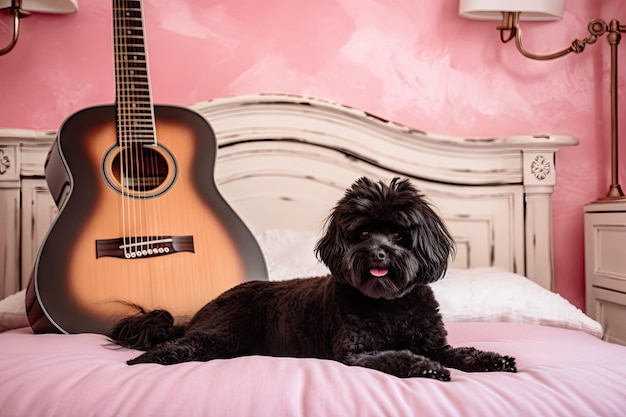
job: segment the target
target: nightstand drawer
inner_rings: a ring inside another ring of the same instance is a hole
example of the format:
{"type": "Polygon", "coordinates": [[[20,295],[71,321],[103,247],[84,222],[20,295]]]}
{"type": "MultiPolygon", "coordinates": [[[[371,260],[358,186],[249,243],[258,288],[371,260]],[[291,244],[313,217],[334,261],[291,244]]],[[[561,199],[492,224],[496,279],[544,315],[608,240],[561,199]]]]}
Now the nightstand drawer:
{"type": "Polygon", "coordinates": [[[591,284],[595,287],[607,288],[626,293],[626,213],[587,213],[585,217],[587,280],[592,279],[591,284]]]}
{"type": "Polygon", "coordinates": [[[595,316],[593,318],[602,324],[604,333],[602,339],[615,343],[626,345],[626,293],[623,293],[594,287],[592,288],[595,316]]]}

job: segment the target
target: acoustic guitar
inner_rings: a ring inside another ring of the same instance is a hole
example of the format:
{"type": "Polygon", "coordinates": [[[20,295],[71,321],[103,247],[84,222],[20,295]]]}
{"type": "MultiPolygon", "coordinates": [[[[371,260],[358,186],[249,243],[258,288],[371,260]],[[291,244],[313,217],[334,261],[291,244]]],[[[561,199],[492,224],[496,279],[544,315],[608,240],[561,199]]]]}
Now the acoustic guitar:
{"type": "Polygon", "coordinates": [[[47,182],[60,210],[40,248],[27,290],[26,307],[30,324],[35,333],[51,332],[74,333],[88,332],[107,334],[119,319],[134,312],[130,304],[139,305],[147,309],[164,308],[181,317],[191,316],[208,301],[234,285],[250,279],[268,279],[265,262],[253,235],[219,193],[213,175],[216,156],[216,142],[213,130],[201,115],[182,107],[153,105],[148,75],[141,0],[113,0],[113,11],[116,99],[115,104],[84,109],[71,116],[62,124],[47,161],[45,171],[47,182]]]}

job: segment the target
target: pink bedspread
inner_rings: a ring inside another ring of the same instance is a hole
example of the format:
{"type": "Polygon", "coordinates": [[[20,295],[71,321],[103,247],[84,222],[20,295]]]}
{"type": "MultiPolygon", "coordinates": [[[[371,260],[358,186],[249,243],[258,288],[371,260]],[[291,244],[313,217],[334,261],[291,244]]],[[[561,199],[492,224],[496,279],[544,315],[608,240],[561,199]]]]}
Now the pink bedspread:
{"type": "Polygon", "coordinates": [[[167,367],[156,365],[127,366],[124,361],[137,355],[136,351],[107,348],[105,337],[93,334],[71,335],[32,335],[29,329],[20,329],[0,334],[0,416],[183,416],[266,417],[297,416],[320,417],[383,416],[481,416],[623,416],[626,411],[626,347],[605,343],[587,333],[541,326],[509,323],[449,323],[451,345],[468,345],[516,356],[519,373],[466,373],[453,370],[451,383],[418,378],[400,379],[372,370],[347,366],[331,361],[253,356],[205,363],[186,363],[167,367]]]}

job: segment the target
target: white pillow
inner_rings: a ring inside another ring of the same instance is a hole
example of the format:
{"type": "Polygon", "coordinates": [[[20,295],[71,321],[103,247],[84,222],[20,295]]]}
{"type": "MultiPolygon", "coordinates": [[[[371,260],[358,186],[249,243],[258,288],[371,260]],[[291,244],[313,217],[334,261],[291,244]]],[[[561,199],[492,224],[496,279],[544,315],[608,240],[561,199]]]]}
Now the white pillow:
{"type": "Polygon", "coordinates": [[[440,311],[445,321],[450,322],[494,321],[538,324],[584,331],[598,337],[602,337],[602,326],[561,296],[546,289],[526,277],[498,268],[476,268],[467,270],[449,269],[444,279],[430,284],[440,305],[440,311]]]}
{"type": "MultiPolygon", "coordinates": [[[[561,296],[546,289],[526,277],[493,267],[486,267],[467,270],[448,270],[445,277],[431,285],[440,304],[440,310],[445,322],[491,321],[531,323],[585,331],[598,337],[602,336],[602,326],[561,296]]],[[[268,264],[270,279],[279,280],[297,277],[307,277],[329,274],[328,269],[315,258],[313,248],[319,236],[316,232],[281,230],[268,230],[256,236],[268,264]]]]}
{"type": "Polygon", "coordinates": [[[316,232],[271,229],[256,235],[256,239],[260,246],[267,264],[270,280],[282,280],[291,278],[320,276],[329,274],[329,271],[324,264],[318,261],[314,253],[314,247],[319,237],[316,232]]]}

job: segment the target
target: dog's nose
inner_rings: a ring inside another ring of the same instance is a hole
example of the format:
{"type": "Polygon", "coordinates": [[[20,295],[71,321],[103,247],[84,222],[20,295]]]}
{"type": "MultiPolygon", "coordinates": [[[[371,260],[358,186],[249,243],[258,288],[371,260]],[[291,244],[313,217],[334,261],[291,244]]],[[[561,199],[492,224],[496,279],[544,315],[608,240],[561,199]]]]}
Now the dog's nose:
{"type": "Polygon", "coordinates": [[[386,253],[383,249],[380,249],[372,251],[371,255],[371,259],[380,261],[386,259],[386,253]]]}

